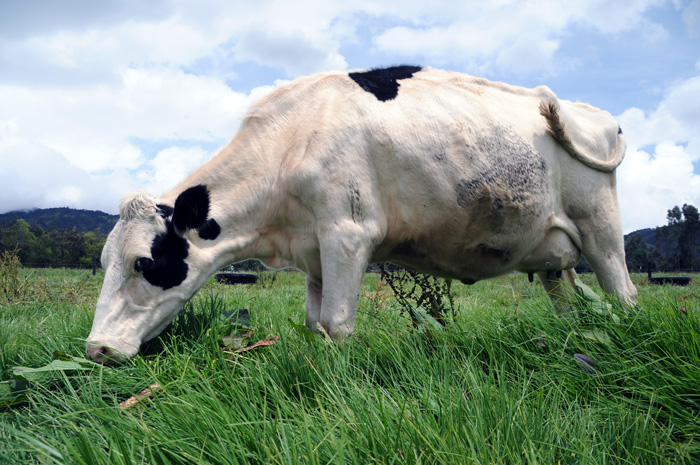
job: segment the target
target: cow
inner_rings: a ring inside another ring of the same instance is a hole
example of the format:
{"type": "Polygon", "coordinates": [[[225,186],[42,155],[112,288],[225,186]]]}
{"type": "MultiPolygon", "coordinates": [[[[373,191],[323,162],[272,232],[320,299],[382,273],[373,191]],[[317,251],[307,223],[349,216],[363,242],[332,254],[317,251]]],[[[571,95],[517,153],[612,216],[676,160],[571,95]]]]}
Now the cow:
{"type": "Polygon", "coordinates": [[[271,92],[250,108],[232,142],[173,189],[158,199],[144,193],[128,195],[119,203],[120,219],[108,237],[102,255],[105,277],[85,351],[91,360],[118,362],[135,355],[142,343],[157,336],[213,273],[231,263],[255,257],[271,268],[295,267],[306,274],[306,326],[317,333],[320,327],[334,340],[342,340],[353,332],[363,275],[369,263],[388,262],[469,284],[515,271],[537,276],[557,306],[565,296],[560,284],[574,285],[574,267],[584,253],[603,290],[634,306],[637,293],[627,272],[614,173],[625,154],[625,139],[612,115],[586,104],[560,100],[545,86],[529,89],[428,67],[400,66],[351,72],[331,72],[300,78],[271,92]]]}

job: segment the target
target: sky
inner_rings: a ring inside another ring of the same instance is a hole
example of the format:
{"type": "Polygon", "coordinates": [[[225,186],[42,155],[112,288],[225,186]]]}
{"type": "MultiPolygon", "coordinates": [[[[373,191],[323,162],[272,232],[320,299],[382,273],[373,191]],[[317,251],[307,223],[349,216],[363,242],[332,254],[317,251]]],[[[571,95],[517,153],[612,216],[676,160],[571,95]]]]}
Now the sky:
{"type": "Polygon", "coordinates": [[[546,84],[562,99],[585,101],[616,116],[628,140],[627,156],[617,172],[619,199],[624,232],[666,224],[666,210],[686,202],[700,207],[700,0],[415,0],[285,0],[103,0],[0,0],[0,212],[35,208],[66,207],[117,212],[120,197],[141,189],[157,196],[163,194],[223,147],[235,134],[249,105],[277,86],[304,75],[331,70],[351,70],[405,63],[451,70],[528,87],[546,84]]]}

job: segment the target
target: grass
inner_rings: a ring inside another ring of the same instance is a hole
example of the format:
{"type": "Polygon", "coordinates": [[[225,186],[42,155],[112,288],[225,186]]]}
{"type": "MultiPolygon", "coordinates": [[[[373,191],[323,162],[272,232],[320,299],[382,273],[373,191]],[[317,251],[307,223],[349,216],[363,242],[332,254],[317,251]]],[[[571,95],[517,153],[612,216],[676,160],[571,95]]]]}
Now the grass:
{"type": "MultiPolygon", "coordinates": [[[[632,277],[640,292],[640,308],[629,315],[613,303],[610,315],[581,302],[577,322],[558,317],[539,285],[529,283],[524,275],[511,275],[471,286],[453,285],[458,313],[443,331],[421,332],[413,328],[376,275],[366,275],[355,335],[343,344],[331,344],[316,336],[310,341],[290,322],[303,323],[304,295],[303,275],[281,272],[272,283],[272,273],[253,286],[223,286],[210,280],[159,341],[148,344],[141,355],[123,365],[65,377],[59,384],[31,386],[27,404],[0,409],[0,463],[152,464],[305,463],[651,464],[700,463],[700,311],[697,278],[688,287],[646,286],[643,274],[632,277]],[[215,328],[209,326],[224,310],[243,307],[250,309],[251,342],[273,335],[281,337],[275,345],[235,355],[222,351],[215,328]],[[161,386],[154,395],[126,410],[118,404],[155,382],[161,386]],[[578,353],[594,359],[598,368],[593,376],[582,371],[573,355],[578,353]]],[[[79,270],[21,270],[27,284],[20,297],[0,305],[0,370],[6,375],[11,366],[45,366],[57,349],[80,357],[102,280],[79,270]]],[[[582,279],[601,294],[590,275],[582,279]]]]}

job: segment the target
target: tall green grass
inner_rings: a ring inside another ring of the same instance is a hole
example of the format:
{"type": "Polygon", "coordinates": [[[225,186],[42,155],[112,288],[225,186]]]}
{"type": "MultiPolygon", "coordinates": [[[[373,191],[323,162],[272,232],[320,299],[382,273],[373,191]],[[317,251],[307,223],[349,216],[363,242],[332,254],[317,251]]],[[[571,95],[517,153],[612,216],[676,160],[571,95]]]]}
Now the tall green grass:
{"type": "MultiPolygon", "coordinates": [[[[640,290],[640,307],[629,315],[613,301],[608,314],[580,301],[577,320],[559,318],[539,286],[519,274],[470,286],[453,285],[458,315],[442,331],[420,332],[413,327],[375,275],[366,276],[355,335],[341,345],[315,337],[310,340],[293,323],[303,322],[304,285],[301,273],[280,273],[275,281],[251,286],[225,286],[210,282],[191,302],[160,340],[147,345],[142,355],[120,366],[67,377],[60,384],[32,387],[27,404],[0,410],[0,463],[84,463],[88,464],[197,463],[319,463],[638,464],[698,463],[700,456],[700,317],[697,283],[685,288],[646,286],[642,276],[633,277],[640,290]],[[281,338],[275,345],[238,354],[222,351],[210,322],[225,310],[242,307],[250,309],[251,342],[275,334],[281,338]],[[151,396],[126,410],[118,404],[156,381],[162,387],[151,396]],[[585,354],[598,364],[594,375],[583,372],[573,354],[585,354]]],[[[47,364],[55,350],[81,355],[100,284],[80,271],[36,271],[26,298],[0,307],[0,369],[5,372],[14,365],[37,366],[47,364]]],[[[599,292],[589,276],[583,280],[599,292]]]]}

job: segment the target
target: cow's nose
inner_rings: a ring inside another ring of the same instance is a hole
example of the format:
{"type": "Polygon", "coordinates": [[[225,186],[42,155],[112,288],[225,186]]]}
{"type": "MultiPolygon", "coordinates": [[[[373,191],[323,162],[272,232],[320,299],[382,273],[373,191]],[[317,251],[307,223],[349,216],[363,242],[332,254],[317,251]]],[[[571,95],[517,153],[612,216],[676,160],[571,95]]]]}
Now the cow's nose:
{"type": "Polygon", "coordinates": [[[115,364],[121,362],[124,357],[120,353],[109,347],[97,344],[93,344],[88,342],[86,346],[86,354],[88,358],[98,363],[107,364],[115,364]]]}

